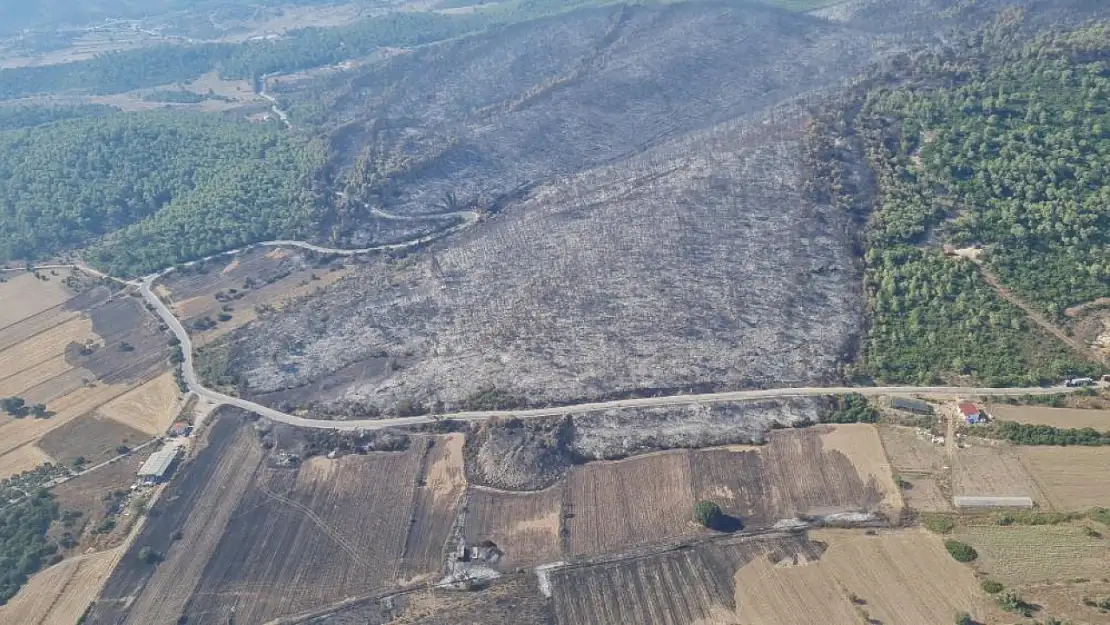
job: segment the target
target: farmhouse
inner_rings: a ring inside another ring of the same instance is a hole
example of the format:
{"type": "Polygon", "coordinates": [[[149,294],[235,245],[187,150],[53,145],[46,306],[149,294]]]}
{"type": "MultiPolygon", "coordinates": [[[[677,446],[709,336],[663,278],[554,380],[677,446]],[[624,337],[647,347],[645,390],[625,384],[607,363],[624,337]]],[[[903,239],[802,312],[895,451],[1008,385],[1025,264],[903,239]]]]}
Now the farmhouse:
{"type": "Polygon", "coordinates": [[[986,417],[975,404],[968,402],[961,402],[958,407],[965,420],[969,424],[974,424],[981,423],[986,421],[986,417]]]}
{"type": "Polygon", "coordinates": [[[188,423],[179,421],[174,423],[169,429],[168,432],[171,437],[187,437],[191,434],[193,427],[188,423]]]}
{"type": "Polygon", "coordinates": [[[150,456],[140,469],[138,475],[141,482],[147,485],[151,485],[163,482],[168,478],[177,459],[181,448],[177,445],[170,444],[150,456]]]}

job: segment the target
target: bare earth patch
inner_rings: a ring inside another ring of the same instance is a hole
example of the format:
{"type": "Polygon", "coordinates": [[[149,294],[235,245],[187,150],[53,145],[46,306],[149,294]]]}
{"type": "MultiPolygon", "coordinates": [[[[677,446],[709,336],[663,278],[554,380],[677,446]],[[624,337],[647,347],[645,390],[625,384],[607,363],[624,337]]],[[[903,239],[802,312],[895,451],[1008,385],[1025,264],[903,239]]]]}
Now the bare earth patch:
{"type": "Polygon", "coordinates": [[[1046,495],[1049,503],[1054,509],[1062,511],[1076,511],[1095,506],[1110,507],[1110,489],[1107,485],[1107,478],[1110,474],[1110,447],[1022,447],[1018,452],[1022,461],[1046,495]]]}

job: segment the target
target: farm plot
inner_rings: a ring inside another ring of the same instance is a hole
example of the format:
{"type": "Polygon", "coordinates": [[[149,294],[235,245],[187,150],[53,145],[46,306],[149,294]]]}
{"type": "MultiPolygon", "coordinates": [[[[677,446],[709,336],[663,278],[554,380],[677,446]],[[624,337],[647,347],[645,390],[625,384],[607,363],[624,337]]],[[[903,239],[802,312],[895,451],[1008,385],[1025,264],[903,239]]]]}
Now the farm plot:
{"type": "MultiPolygon", "coordinates": [[[[232,614],[236,623],[258,623],[331,605],[348,597],[367,595],[395,588],[401,575],[406,539],[416,511],[413,498],[425,458],[425,446],[416,444],[407,451],[344,456],[334,459],[316,457],[294,465],[269,460],[251,421],[225,410],[209,431],[209,443],[165,495],[166,503],[148,523],[108,585],[89,622],[137,624],[175,622],[183,616],[190,622],[226,622],[232,614]],[[137,554],[144,545],[166,556],[157,567],[141,562],[137,554]]],[[[433,460],[427,475],[448,478],[451,474],[433,460]]],[[[447,465],[456,464],[456,445],[444,445],[447,465]]],[[[437,572],[417,569],[414,561],[405,570],[410,578],[437,572]]],[[[446,532],[438,538],[429,536],[422,539],[443,545],[446,532]]],[[[451,526],[433,521],[420,521],[428,528],[451,526]]]]}
{"type": "Polygon", "coordinates": [[[771,434],[768,444],[762,447],[712,449],[693,452],[691,461],[697,499],[715,500],[728,513],[740,517],[747,526],[765,526],[800,515],[826,515],[845,512],[897,513],[902,504],[882,453],[878,437],[870,426],[836,427],[820,426],[805,429],[777,431],[771,434]],[[848,443],[844,440],[847,435],[858,436],[859,441],[848,443]]]}
{"type": "Polygon", "coordinates": [[[690,454],[685,452],[655,454],[616,462],[591,463],[575,469],[569,477],[566,527],[568,534],[567,551],[574,556],[612,552],[631,546],[676,539],[702,531],[692,522],[691,513],[695,501],[690,474],[690,454]]]}
{"type": "Polygon", "coordinates": [[[62,304],[73,297],[74,293],[66,288],[61,280],[54,279],[46,281],[40,280],[35,274],[27,272],[10,277],[11,273],[0,273],[0,277],[7,278],[0,285],[0,332],[21,321],[42,313],[62,304]]]}
{"type": "Polygon", "coordinates": [[[96,597],[119,558],[118,551],[112,550],[66,560],[35,575],[11,602],[0,608],[0,622],[23,625],[77,625],[88,606],[96,597]]]}
{"type": "Polygon", "coordinates": [[[953,561],[938,538],[922,530],[880,532],[873,536],[851,531],[824,531],[811,533],[812,539],[828,546],[819,559],[792,562],[758,559],[741,569],[734,577],[736,610],[734,622],[740,625],[809,625],[818,621],[832,625],[854,625],[861,622],[864,610],[874,621],[904,625],[933,625],[950,622],[957,611],[967,611],[980,623],[996,613],[985,594],[981,593],[972,569],[953,561]]]}
{"type": "MultiPolygon", "coordinates": [[[[403,453],[377,453],[364,456],[348,456],[333,460],[314,458],[299,469],[262,469],[234,514],[185,612],[190,621],[225,620],[231,614],[237,622],[257,623],[326,606],[348,597],[372,594],[393,588],[402,564],[401,555],[414,512],[414,486],[423,458],[422,451],[412,449],[403,453]]],[[[409,577],[440,570],[438,562],[434,571],[408,570],[409,577]]]]}
{"type": "Polygon", "coordinates": [[[1047,498],[1026,469],[1017,450],[1011,445],[993,442],[957,450],[953,463],[953,496],[1027,496],[1032,498],[1036,504],[1044,505],[1048,503],[1047,498]]]}
{"type": "Polygon", "coordinates": [[[118,455],[128,449],[149,440],[150,436],[116,421],[93,414],[86,414],[49,432],[36,445],[60,463],[71,464],[78,458],[83,458],[89,466],[95,465],[118,455]]]}
{"type": "Polygon", "coordinates": [[[944,447],[933,443],[930,438],[920,436],[916,428],[896,426],[880,425],[878,429],[882,443],[894,472],[935,473],[941,471],[947,462],[944,456],[944,447]]]}
{"type": "Polygon", "coordinates": [[[675,625],[723,625],[736,623],[733,575],[743,566],[758,559],[768,559],[774,562],[804,562],[819,558],[825,547],[800,535],[735,538],[699,544],[694,547],[600,564],[558,569],[550,573],[554,611],[559,625],[623,625],[629,623],[667,623],[675,625]]]}
{"type": "Polygon", "coordinates": [[[136,453],[56,486],[52,491],[61,509],[81,512],[81,516],[70,531],[77,537],[79,544],[76,550],[83,551],[89,549],[105,549],[117,546],[127,533],[127,527],[119,527],[109,530],[95,531],[113,508],[113,493],[125,493],[136,480],[136,472],[150,453],[136,453]]]}
{"type": "Polygon", "coordinates": [[[172,373],[166,372],[108,403],[98,409],[99,414],[152,436],[165,432],[177,414],[180,392],[172,373]]]}
{"type": "Polygon", "coordinates": [[[457,518],[458,507],[466,490],[463,447],[465,442],[462,434],[451,434],[445,437],[427,440],[432,444],[424,461],[424,466],[418,480],[414,514],[403,551],[404,561],[400,575],[402,579],[410,582],[441,571],[445,560],[445,544],[457,518]]]}
{"type": "MultiPolygon", "coordinates": [[[[133,298],[113,294],[105,287],[97,286],[70,297],[59,280],[35,280],[21,299],[43,302],[36,307],[23,305],[20,314],[26,315],[0,330],[0,396],[22,397],[28,405],[42,403],[51,414],[48,418],[1,419],[0,427],[0,477],[26,469],[31,462],[46,460],[44,454],[66,462],[83,455],[87,459],[104,456],[100,443],[123,432],[109,423],[89,420],[80,425],[69,425],[165,370],[166,344],[153,320],[133,298]],[[55,430],[61,430],[46,443],[47,451],[30,449],[55,430]],[[88,428],[99,424],[100,433],[93,435],[88,428]],[[65,447],[69,442],[80,444],[71,450],[65,447]]],[[[9,293],[14,280],[0,285],[0,293],[9,293]]],[[[110,447],[121,445],[122,439],[110,447]]]]}
{"type": "Polygon", "coordinates": [[[1049,504],[1056,510],[1075,511],[1095,506],[1110,507],[1110,490],[1107,486],[1107,477],[1110,473],[1110,447],[1049,447],[1031,446],[1017,449],[1018,455],[1046,496],[1049,504]]]}
{"type": "Polygon", "coordinates": [[[1016,586],[1078,578],[1101,579],[1107,576],[1107,564],[1110,560],[1110,541],[1086,535],[1081,525],[1064,524],[1039,526],[1002,526],[990,525],[961,527],[953,536],[975,547],[979,554],[976,566],[980,571],[1009,586],[1016,586]]]}
{"type": "Polygon", "coordinates": [[[468,507],[465,529],[465,538],[468,544],[476,544],[488,540],[494,542],[505,555],[498,564],[502,570],[531,567],[560,560],[562,553],[560,523],[565,486],[561,484],[542,491],[526,492],[502,491],[472,486],[468,495],[468,507]]]}
{"type": "Polygon", "coordinates": [[[1046,425],[1059,428],[1093,428],[1099,431],[1110,431],[1110,410],[1077,409],[1071,408],[1054,408],[1035,406],[1019,406],[997,405],[992,407],[992,416],[998,419],[1030,424],[1046,425]]]}

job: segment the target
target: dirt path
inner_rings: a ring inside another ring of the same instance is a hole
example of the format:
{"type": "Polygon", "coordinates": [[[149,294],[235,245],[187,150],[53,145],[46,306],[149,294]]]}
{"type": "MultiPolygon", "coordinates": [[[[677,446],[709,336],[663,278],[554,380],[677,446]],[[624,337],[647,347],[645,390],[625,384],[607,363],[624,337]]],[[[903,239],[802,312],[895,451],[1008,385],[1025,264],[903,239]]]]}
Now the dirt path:
{"type": "Polygon", "coordinates": [[[1033,307],[1002,284],[998,277],[989,270],[980,261],[975,261],[985,282],[993,288],[1002,298],[1022,310],[1030,320],[1050,334],[1070,347],[1079,355],[1086,359],[1103,364],[1108,364],[1107,358],[1097,352],[1081,341],[1071,336],[1033,307]]]}

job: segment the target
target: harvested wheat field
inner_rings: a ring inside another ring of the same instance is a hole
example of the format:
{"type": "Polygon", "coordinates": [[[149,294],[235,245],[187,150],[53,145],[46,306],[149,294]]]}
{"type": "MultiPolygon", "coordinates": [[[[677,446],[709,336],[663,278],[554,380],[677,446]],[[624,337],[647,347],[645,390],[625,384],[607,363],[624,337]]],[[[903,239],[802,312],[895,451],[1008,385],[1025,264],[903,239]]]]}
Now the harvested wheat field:
{"type": "Polygon", "coordinates": [[[1030,424],[1046,425],[1059,428],[1093,428],[1099,431],[1110,431],[1110,410],[1079,409],[1069,408],[1056,408],[1033,406],[994,405],[992,409],[992,415],[997,419],[1030,424]]]}
{"type": "Polygon", "coordinates": [[[690,472],[690,453],[683,451],[653,454],[622,461],[591,463],[576,469],[570,474],[566,509],[567,547],[569,554],[575,556],[611,552],[637,545],[663,541],[671,541],[703,531],[694,524],[691,517],[694,497],[690,472]]]}
{"type": "Polygon", "coordinates": [[[901,472],[939,472],[947,463],[944,453],[944,446],[932,443],[930,438],[919,436],[917,428],[883,425],[877,427],[884,448],[894,471],[901,472]]]}
{"type": "Polygon", "coordinates": [[[1110,475],[1110,447],[1063,447],[1029,446],[1018,449],[1018,454],[1024,465],[1046,495],[1049,505],[1058,511],[1076,511],[1091,507],[1110,507],[1110,487],[1107,480],[1110,475]]]}
{"type": "Polygon", "coordinates": [[[171,371],[167,372],[100,407],[99,414],[152,436],[164,433],[176,417],[181,394],[171,371]]]}
{"type": "Polygon", "coordinates": [[[79,417],[49,432],[39,440],[37,446],[61,463],[68,464],[79,457],[84,458],[89,466],[96,465],[120,454],[120,446],[131,448],[152,439],[149,435],[114,420],[102,417],[94,413],[79,417]]]}
{"type": "Polygon", "coordinates": [[[1101,579],[1110,575],[1110,540],[1086,535],[1083,525],[1063,524],[1039,526],[999,526],[993,525],[962,527],[954,533],[954,537],[978,549],[977,569],[1008,586],[1024,585],[1078,578],[1101,579]]]}
{"type": "MultiPolygon", "coordinates": [[[[400,579],[429,575],[441,569],[419,571],[402,557],[415,513],[416,483],[425,467],[426,449],[417,438],[407,451],[342,456],[334,459],[314,457],[299,463],[281,465],[267,456],[252,421],[238,411],[223,409],[205,434],[208,444],[174,480],[120,568],[112,576],[88,623],[172,623],[184,616],[191,623],[226,623],[231,615],[236,623],[259,623],[326,607],[350,597],[371,595],[397,588],[400,579]],[[139,562],[134,552],[145,544],[167,556],[156,568],[139,562]]],[[[456,446],[445,446],[446,466],[428,470],[448,479],[456,446]]],[[[431,544],[445,545],[451,525],[443,523],[442,534],[421,537],[431,544]]],[[[425,527],[438,528],[441,524],[426,522],[425,527]]]]}
{"type": "Polygon", "coordinates": [[[0,456],[0,479],[27,471],[36,468],[45,462],[54,462],[54,459],[32,444],[25,444],[0,456]]]}
{"type": "Polygon", "coordinates": [[[691,452],[696,499],[709,499],[717,502],[727,513],[737,516],[749,527],[762,527],[801,515],[822,516],[846,512],[869,512],[890,515],[898,514],[902,504],[885,461],[877,433],[869,426],[838,431],[830,426],[817,426],[809,428],[777,431],[772,433],[767,444],[761,447],[711,449],[691,452]],[[846,441],[845,434],[854,432],[859,436],[859,441],[846,441]]]}
{"type": "Polygon", "coordinates": [[[0,607],[0,622],[23,625],[77,625],[85,611],[100,591],[120,556],[117,550],[112,550],[66,560],[35,575],[7,605],[0,607]]]}
{"type": "MultiPolygon", "coordinates": [[[[64,363],[67,346],[71,343],[84,343],[87,339],[99,340],[93,329],[92,320],[86,317],[74,317],[63,323],[26,339],[0,352],[0,382],[5,382],[25,371],[52,361],[56,362],[60,357],[64,363]]],[[[51,378],[41,378],[26,383],[20,388],[13,388],[9,382],[5,384],[5,391],[14,394],[21,393],[51,378]]],[[[61,369],[60,365],[54,364],[52,370],[61,369]]],[[[66,369],[54,373],[51,377],[55,377],[66,369]]]]}
{"type": "Polygon", "coordinates": [[[952,468],[953,496],[1029,496],[1037,505],[1047,505],[1047,498],[1030,475],[1022,462],[1019,450],[1008,443],[989,442],[956,450],[952,468]]]}
{"type": "Polygon", "coordinates": [[[417,488],[414,514],[403,551],[404,561],[400,575],[408,584],[417,581],[429,581],[427,577],[440,574],[445,562],[445,542],[456,521],[459,507],[467,487],[465,475],[463,449],[465,441],[463,434],[450,434],[444,437],[430,438],[416,442],[432,445],[427,451],[417,488]]]}
{"type": "Polygon", "coordinates": [[[526,492],[502,491],[474,486],[469,490],[465,532],[467,544],[475,544],[488,540],[494,542],[505,555],[498,564],[502,570],[536,566],[561,560],[562,556],[560,525],[564,488],[561,484],[542,491],[526,492]]]}
{"type": "Polygon", "coordinates": [[[855,625],[864,621],[863,611],[878,622],[902,625],[936,625],[950,622],[957,611],[966,611],[981,622],[991,615],[988,598],[982,592],[971,568],[957,563],[946,551],[940,539],[922,530],[902,531],[884,531],[871,536],[855,531],[821,531],[810,534],[813,540],[827,545],[827,551],[817,560],[791,562],[760,559],[742,568],[735,576],[736,610],[734,622],[740,625],[811,625],[818,622],[830,625],[855,625]]]}
{"type": "Polygon", "coordinates": [[[32,273],[19,273],[14,275],[9,272],[0,273],[6,280],[0,284],[0,332],[14,324],[60,305],[73,297],[73,293],[65,287],[61,279],[40,280],[32,273]]]}

